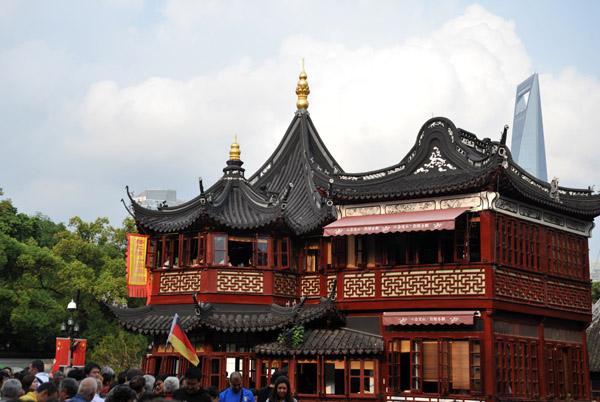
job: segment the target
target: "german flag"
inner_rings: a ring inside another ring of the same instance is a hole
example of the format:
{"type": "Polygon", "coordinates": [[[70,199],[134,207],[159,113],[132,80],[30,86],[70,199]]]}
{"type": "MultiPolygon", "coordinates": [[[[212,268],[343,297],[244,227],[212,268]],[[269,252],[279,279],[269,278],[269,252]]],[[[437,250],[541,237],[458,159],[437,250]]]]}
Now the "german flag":
{"type": "Polygon", "coordinates": [[[170,342],[174,349],[193,364],[196,367],[199,363],[199,359],[197,355],[188,338],[183,330],[181,323],[177,314],[175,314],[167,341],[170,342]]]}

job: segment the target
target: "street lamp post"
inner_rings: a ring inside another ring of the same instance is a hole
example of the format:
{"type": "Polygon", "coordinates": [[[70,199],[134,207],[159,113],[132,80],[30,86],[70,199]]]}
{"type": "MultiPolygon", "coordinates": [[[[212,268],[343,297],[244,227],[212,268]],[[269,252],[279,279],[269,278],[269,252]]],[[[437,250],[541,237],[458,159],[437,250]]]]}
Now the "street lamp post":
{"type": "Polygon", "coordinates": [[[61,330],[67,333],[69,341],[69,350],[67,364],[68,367],[72,367],[72,361],[73,353],[77,345],[73,340],[73,336],[79,331],[79,324],[75,322],[74,317],[74,313],[77,309],[77,305],[73,299],[67,304],[67,309],[70,313],[70,316],[66,323],[64,321],[61,325],[61,330]]]}

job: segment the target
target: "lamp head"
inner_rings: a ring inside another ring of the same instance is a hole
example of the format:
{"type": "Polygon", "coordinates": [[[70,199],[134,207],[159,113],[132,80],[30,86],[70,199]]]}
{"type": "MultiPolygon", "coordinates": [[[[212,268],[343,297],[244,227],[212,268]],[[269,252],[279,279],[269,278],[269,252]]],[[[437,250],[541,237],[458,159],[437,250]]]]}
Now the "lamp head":
{"type": "Polygon", "coordinates": [[[71,312],[75,311],[77,308],[77,306],[73,299],[69,303],[67,307],[67,311],[68,310],[71,312]]]}

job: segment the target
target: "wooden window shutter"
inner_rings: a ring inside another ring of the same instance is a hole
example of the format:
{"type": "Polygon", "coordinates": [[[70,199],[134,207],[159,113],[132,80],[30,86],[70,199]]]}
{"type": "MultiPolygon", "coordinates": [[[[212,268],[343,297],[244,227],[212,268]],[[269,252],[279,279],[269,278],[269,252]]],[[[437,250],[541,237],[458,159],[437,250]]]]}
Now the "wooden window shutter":
{"type": "Polygon", "coordinates": [[[432,381],[437,382],[439,377],[438,372],[438,346],[437,341],[423,341],[423,381],[432,381]]]}
{"type": "Polygon", "coordinates": [[[451,369],[453,388],[456,389],[470,389],[469,362],[469,341],[458,341],[454,340],[452,343],[452,371],[451,369]]]}

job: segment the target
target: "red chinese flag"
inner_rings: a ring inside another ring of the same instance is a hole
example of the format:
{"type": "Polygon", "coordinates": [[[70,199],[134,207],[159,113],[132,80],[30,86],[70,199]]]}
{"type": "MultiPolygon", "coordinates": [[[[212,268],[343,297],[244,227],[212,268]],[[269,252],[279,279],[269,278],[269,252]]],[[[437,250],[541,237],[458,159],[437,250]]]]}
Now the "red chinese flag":
{"type": "Polygon", "coordinates": [[[68,366],[68,357],[70,342],[69,338],[56,338],[56,347],[54,363],[52,369],[52,373],[59,370],[60,366],[68,366]]]}
{"type": "Polygon", "coordinates": [[[168,337],[167,341],[170,342],[174,349],[193,364],[194,366],[198,366],[199,362],[199,359],[188,338],[182,328],[181,323],[177,314],[175,314],[172,325],[170,333],[168,337]]]}
{"type": "Polygon", "coordinates": [[[73,360],[72,367],[81,367],[85,366],[85,361],[87,341],[86,339],[74,339],[73,341],[76,345],[73,351],[73,360]]]}

